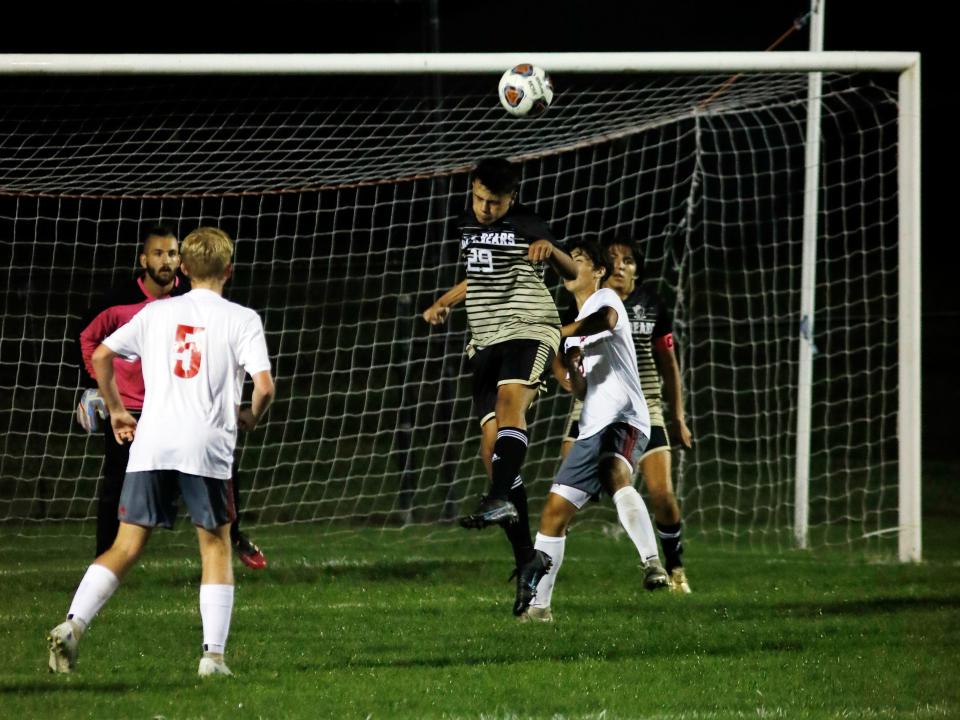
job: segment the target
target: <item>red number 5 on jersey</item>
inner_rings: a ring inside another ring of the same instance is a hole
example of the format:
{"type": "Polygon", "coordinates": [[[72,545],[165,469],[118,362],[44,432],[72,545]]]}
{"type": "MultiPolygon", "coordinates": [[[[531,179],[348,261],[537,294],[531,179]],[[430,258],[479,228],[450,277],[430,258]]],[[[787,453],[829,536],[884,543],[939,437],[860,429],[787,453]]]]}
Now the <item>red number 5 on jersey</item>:
{"type": "Polygon", "coordinates": [[[178,377],[188,379],[198,375],[202,357],[202,336],[205,331],[204,327],[195,327],[181,324],[177,326],[174,347],[174,358],[173,373],[178,377]]]}

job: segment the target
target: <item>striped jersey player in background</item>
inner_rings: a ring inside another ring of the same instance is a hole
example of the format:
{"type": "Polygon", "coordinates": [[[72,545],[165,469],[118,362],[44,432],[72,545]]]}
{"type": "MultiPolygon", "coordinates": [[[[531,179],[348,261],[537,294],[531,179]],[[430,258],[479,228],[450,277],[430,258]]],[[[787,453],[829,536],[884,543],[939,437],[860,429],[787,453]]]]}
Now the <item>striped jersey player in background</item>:
{"type": "Polygon", "coordinates": [[[465,300],[471,336],[467,349],[473,371],[473,403],[481,428],[481,456],[490,479],[490,488],[474,511],[460,519],[463,527],[482,528],[493,523],[503,526],[513,549],[516,568],[524,566],[536,556],[530,531],[526,493],[520,475],[528,444],[526,417],[560,344],[560,319],[552,295],[543,282],[545,265],[549,263],[562,278],[575,278],[578,270],[569,255],[559,248],[550,229],[532,211],[517,202],[521,168],[503,159],[495,158],[480,161],[471,177],[471,201],[460,221],[460,244],[467,277],[439,298],[422,316],[432,325],[444,323],[451,307],[465,300]]]}

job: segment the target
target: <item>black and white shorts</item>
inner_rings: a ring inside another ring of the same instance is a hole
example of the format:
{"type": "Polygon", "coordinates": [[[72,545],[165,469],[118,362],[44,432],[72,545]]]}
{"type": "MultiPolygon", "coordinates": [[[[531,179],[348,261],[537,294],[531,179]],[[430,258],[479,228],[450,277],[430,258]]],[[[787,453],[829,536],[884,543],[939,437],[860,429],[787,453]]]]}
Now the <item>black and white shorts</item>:
{"type": "Polygon", "coordinates": [[[618,422],[587,438],[576,440],[571,450],[561,465],[550,492],[565,498],[579,509],[592,498],[598,497],[604,488],[599,477],[599,467],[602,460],[609,457],[614,457],[626,463],[630,469],[631,473],[635,472],[640,458],[645,450],[648,440],[640,430],[626,423],[618,422]]]}
{"type": "Polygon", "coordinates": [[[118,517],[121,522],[147,527],[163,527],[171,530],[177,516],[177,498],[182,496],[195,526],[210,530],[233,522],[237,516],[233,501],[232,480],[203,477],[174,470],[152,470],[126,473],[120,498],[118,517]]]}
{"type": "Polygon", "coordinates": [[[549,343],[532,339],[514,339],[479,348],[470,360],[473,371],[473,397],[475,410],[480,421],[481,426],[494,417],[498,390],[501,385],[510,384],[520,384],[530,386],[537,386],[543,381],[551,366],[555,351],[549,343]]]}

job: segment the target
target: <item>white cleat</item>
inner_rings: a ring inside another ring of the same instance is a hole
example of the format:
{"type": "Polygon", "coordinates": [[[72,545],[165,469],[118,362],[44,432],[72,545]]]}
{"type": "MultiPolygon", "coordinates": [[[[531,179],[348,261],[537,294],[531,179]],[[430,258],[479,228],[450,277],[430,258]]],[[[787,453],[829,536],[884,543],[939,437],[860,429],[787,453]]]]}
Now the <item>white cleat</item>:
{"type": "Polygon", "coordinates": [[[56,673],[70,673],[75,669],[78,654],[79,632],[77,624],[71,620],[67,620],[52,629],[47,638],[49,650],[49,656],[48,665],[51,672],[56,673]]]}
{"type": "Polygon", "coordinates": [[[221,675],[232,676],[232,673],[226,664],[222,660],[218,661],[212,658],[204,656],[200,659],[198,670],[198,676],[203,677],[208,677],[216,675],[221,675]]]}
{"type": "Polygon", "coordinates": [[[669,577],[658,559],[652,559],[645,564],[643,568],[643,586],[649,591],[655,591],[663,588],[667,588],[670,584],[669,577]]]}
{"type": "Polygon", "coordinates": [[[685,594],[691,594],[691,589],[689,584],[683,567],[677,567],[670,571],[670,591],[685,594]]]}
{"type": "Polygon", "coordinates": [[[530,606],[517,618],[521,622],[536,622],[549,623],[554,621],[550,607],[540,607],[530,606]]]}

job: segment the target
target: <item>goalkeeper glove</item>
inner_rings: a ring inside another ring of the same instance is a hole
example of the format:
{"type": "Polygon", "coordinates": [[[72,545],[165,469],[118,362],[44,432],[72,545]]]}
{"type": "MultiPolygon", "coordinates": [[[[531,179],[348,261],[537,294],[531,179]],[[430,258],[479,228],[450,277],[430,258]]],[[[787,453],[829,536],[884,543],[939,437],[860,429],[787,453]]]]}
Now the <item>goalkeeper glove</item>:
{"type": "Polygon", "coordinates": [[[76,411],[76,418],[81,427],[88,433],[96,432],[100,429],[98,419],[107,419],[108,413],[105,404],[97,389],[86,389],[82,395],[76,411]]]}

